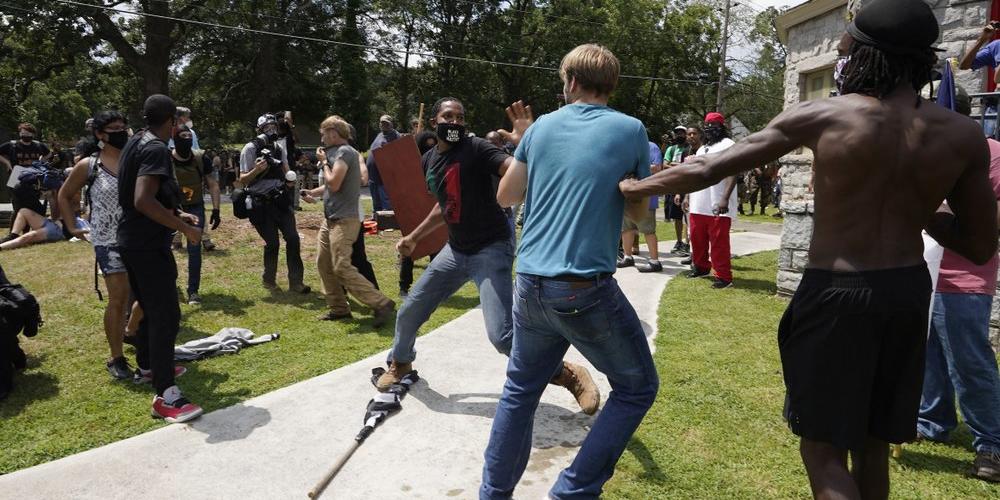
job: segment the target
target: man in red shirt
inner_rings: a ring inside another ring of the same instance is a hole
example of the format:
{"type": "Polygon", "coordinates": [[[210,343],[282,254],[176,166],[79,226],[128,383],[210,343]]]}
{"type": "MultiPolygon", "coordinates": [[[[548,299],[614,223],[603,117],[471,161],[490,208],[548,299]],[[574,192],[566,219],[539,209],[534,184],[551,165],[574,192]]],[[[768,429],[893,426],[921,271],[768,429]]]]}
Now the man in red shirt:
{"type": "MultiPolygon", "coordinates": [[[[963,419],[974,437],[973,444],[977,454],[970,474],[984,480],[1000,482],[1000,377],[996,359],[988,338],[991,307],[997,284],[998,259],[996,255],[984,265],[979,266],[945,248],[933,303],[930,334],[927,344],[923,391],[917,427],[922,438],[937,441],[947,441],[949,433],[958,426],[955,409],[956,394],[963,419]]],[[[988,138],[991,159],[989,178],[1000,208],[1000,142],[988,138]]],[[[971,107],[967,95],[958,94],[955,110],[968,115],[971,107]]]]}

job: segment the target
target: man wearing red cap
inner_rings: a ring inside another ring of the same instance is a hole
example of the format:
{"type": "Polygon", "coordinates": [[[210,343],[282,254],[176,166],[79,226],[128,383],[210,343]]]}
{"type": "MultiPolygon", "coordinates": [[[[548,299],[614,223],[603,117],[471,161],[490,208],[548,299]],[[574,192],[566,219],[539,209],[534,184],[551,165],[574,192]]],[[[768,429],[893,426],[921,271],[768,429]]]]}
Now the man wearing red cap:
{"type": "MultiPolygon", "coordinates": [[[[694,278],[706,276],[714,269],[715,277],[712,287],[716,289],[732,287],[730,243],[730,231],[737,201],[735,177],[728,177],[713,185],[690,194],[689,198],[690,216],[689,215],[692,270],[688,276],[694,278]]],[[[702,155],[721,152],[734,144],[725,125],[725,118],[721,113],[713,112],[707,114],[704,121],[704,143],[695,155],[702,155]]]]}
{"type": "Polygon", "coordinates": [[[804,102],[786,109],[763,129],[720,154],[701,155],[643,180],[624,180],[619,185],[626,197],[696,190],[738,173],[775,160],[803,145],[814,152],[815,216],[808,266],[778,328],[778,343],[786,388],[786,418],[791,430],[800,437],[800,454],[816,498],[887,498],[889,493],[888,444],[915,440],[923,376],[932,282],[924,258],[921,231],[925,229],[942,245],[980,266],[996,255],[998,227],[996,199],[988,179],[990,151],[978,123],[919,97],[918,91],[926,84],[937,58],[933,46],[940,32],[932,9],[922,0],[871,0],[857,14],[838,46],[840,57],[834,75],[840,97],[804,102]]]}

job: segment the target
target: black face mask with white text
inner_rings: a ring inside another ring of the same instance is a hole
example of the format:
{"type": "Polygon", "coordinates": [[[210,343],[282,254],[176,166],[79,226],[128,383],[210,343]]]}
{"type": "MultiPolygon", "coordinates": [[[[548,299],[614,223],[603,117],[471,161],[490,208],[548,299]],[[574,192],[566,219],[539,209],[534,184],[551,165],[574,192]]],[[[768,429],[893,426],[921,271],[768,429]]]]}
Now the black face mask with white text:
{"type": "Polygon", "coordinates": [[[436,134],[439,139],[453,145],[459,143],[466,134],[466,129],[464,125],[448,123],[438,123],[436,126],[436,134]]]}

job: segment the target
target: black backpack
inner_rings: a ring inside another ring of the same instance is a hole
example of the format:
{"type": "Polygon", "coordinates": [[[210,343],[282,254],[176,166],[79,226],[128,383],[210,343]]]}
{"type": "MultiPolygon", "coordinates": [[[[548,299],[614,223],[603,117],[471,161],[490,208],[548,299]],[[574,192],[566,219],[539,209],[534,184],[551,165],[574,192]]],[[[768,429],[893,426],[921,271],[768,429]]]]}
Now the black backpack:
{"type": "Polygon", "coordinates": [[[34,337],[37,333],[38,329],[43,323],[38,302],[33,295],[20,285],[7,282],[0,285],[0,336],[15,336],[23,331],[24,335],[28,337],[34,337]]]}

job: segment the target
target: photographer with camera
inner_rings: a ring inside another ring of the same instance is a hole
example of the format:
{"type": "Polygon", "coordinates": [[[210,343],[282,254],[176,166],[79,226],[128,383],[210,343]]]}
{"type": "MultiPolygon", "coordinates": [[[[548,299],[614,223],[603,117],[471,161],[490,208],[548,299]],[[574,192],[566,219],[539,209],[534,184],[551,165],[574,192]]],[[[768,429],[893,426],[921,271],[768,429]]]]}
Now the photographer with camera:
{"type": "Polygon", "coordinates": [[[17,189],[18,181],[8,182],[9,176],[19,174],[14,171],[14,167],[30,167],[34,162],[45,159],[50,156],[50,150],[47,145],[35,140],[37,132],[34,126],[29,123],[22,123],[18,125],[18,140],[12,140],[0,145],[0,165],[5,166],[3,179],[7,185],[11,195],[12,209],[13,213],[18,213],[21,208],[27,208],[37,213],[44,215],[46,211],[45,206],[40,200],[46,193],[31,190],[17,189]]]}
{"type": "Polygon", "coordinates": [[[276,275],[280,242],[278,238],[279,230],[286,243],[286,256],[290,291],[305,294],[312,290],[303,283],[304,266],[300,254],[300,243],[292,203],[292,192],[286,185],[286,176],[289,172],[286,151],[275,142],[279,139],[277,118],[271,114],[264,114],[257,119],[258,136],[244,146],[240,159],[240,182],[245,188],[249,220],[265,243],[263,282],[265,288],[273,290],[277,288],[276,275]]]}
{"type": "MultiPolygon", "coordinates": [[[[212,207],[210,222],[212,230],[216,230],[221,222],[220,209],[220,191],[218,182],[213,174],[212,163],[203,151],[193,148],[193,134],[188,126],[182,124],[174,129],[172,158],[175,174],[181,190],[181,210],[198,218],[197,226],[201,229],[204,238],[205,226],[205,211],[204,194],[206,185],[211,196],[212,207]]],[[[201,298],[199,294],[202,260],[201,251],[202,245],[188,240],[186,248],[188,259],[188,270],[187,299],[190,305],[201,304],[201,298]]]]}

